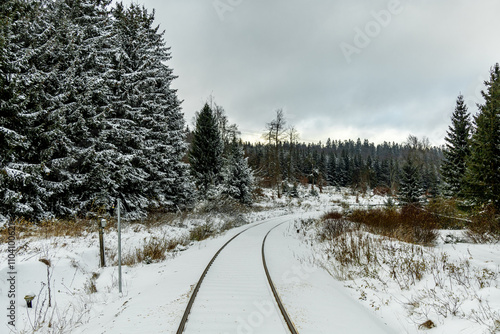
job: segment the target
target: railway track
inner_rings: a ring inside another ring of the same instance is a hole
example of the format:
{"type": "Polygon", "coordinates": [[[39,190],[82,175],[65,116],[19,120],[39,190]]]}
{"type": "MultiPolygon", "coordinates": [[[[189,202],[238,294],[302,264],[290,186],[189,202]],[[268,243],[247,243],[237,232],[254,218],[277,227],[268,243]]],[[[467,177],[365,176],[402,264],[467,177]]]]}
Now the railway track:
{"type": "Polygon", "coordinates": [[[294,334],[298,333],[281,300],[273,282],[267,266],[265,254],[265,245],[267,237],[276,227],[287,222],[284,217],[269,220],[245,229],[228,240],[215,254],[206,267],[192,293],[178,328],[176,334],[207,333],[290,333],[294,334]]]}

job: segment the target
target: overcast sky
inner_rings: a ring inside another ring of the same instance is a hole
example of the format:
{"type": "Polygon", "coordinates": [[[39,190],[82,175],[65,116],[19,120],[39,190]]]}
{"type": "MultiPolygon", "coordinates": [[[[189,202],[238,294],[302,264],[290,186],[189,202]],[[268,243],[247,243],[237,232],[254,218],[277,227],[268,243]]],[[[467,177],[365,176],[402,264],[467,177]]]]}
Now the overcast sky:
{"type": "Polygon", "coordinates": [[[172,86],[178,90],[186,120],[190,126],[195,111],[200,110],[210,94],[224,107],[231,122],[238,125],[244,139],[259,139],[267,123],[273,119],[277,108],[283,108],[288,124],[297,127],[302,141],[315,142],[331,139],[368,139],[377,143],[385,141],[403,142],[409,134],[428,137],[433,144],[442,145],[458,93],[462,93],[473,115],[477,110],[475,104],[481,101],[480,92],[492,66],[500,60],[500,1],[495,0],[213,0],[138,0],[148,8],[156,10],[156,19],[164,33],[166,44],[171,47],[172,60],[168,63],[178,77],[172,86]]]}

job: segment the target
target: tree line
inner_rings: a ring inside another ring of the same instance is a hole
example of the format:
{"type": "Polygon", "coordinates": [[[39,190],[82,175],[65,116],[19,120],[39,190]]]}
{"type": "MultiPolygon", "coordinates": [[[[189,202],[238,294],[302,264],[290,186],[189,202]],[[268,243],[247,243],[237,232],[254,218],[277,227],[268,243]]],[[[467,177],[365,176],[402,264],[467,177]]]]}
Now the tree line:
{"type": "MultiPolygon", "coordinates": [[[[432,147],[426,138],[419,139],[414,136],[410,135],[406,143],[385,142],[376,145],[366,139],[348,140],[332,140],[328,138],[324,144],[320,142],[307,144],[299,141],[298,134],[294,127],[283,127],[282,136],[276,136],[276,129],[270,142],[267,132],[264,136],[267,142],[255,143],[244,143],[245,151],[249,158],[250,165],[258,176],[262,186],[276,188],[279,195],[285,193],[290,194],[298,184],[306,184],[319,191],[325,186],[349,187],[358,192],[365,192],[369,189],[375,189],[382,194],[390,193],[394,194],[399,190],[403,175],[403,170],[409,159],[417,163],[421,172],[420,178],[422,194],[438,195],[441,178],[439,167],[443,159],[443,151],[441,147],[432,147]]],[[[276,119],[269,123],[267,128],[274,127],[281,122],[279,118],[284,117],[282,111],[278,110],[276,119]]]]}

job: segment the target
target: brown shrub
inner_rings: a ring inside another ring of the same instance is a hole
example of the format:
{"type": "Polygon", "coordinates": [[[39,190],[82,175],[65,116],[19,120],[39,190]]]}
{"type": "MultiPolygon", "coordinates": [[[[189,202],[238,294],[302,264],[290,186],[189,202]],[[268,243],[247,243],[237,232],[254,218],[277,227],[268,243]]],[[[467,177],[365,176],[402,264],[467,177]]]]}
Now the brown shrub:
{"type": "Polygon", "coordinates": [[[189,239],[195,241],[200,241],[208,238],[214,234],[214,229],[212,225],[213,224],[206,223],[208,224],[201,224],[197,226],[196,226],[192,229],[190,231],[189,239]]]}
{"type": "Polygon", "coordinates": [[[431,244],[437,239],[437,233],[438,223],[434,216],[430,213],[425,211],[418,207],[409,205],[404,207],[400,210],[390,209],[389,208],[383,209],[357,210],[353,211],[348,217],[351,221],[362,224],[367,227],[370,232],[373,233],[397,239],[405,242],[417,244],[431,244]]]}
{"type": "Polygon", "coordinates": [[[478,243],[493,242],[500,240],[500,217],[493,205],[489,205],[482,210],[473,214],[471,218],[471,222],[469,223],[468,228],[467,234],[470,239],[474,242],[478,243]]]}
{"type": "Polygon", "coordinates": [[[322,220],[335,219],[342,219],[343,217],[342,213],[336,211],[332,211],[324,214],[321,218],[322,220]]]}
{"type": "Polygon", "coordinates": [[[320,225],[320,229],[318,233],[319,240],[322,242],[326,240],[332,240],[346,233],[352,229],[353,223],[349,222],[344,219],[327,219],[320,225]]]}
{"type": "Polygon", "coordinates": [[[430,200],[426,207],[427,211],[434,215],[441,229],[462,229],[467,225],[467,221],[462,215],[458,208],[459,206],[456,199],[451,199],[438,197],[430,200]]]}
{"type": "Polygon", "coordinates": [[[142,249],[136,249],[136,255],[138,262],[142,262],[148,264],[155,262],[159,262],[165,260],[166,256],[166,252],[168,248],[168,242],[164,239],[159,239],[155,237],[151,237],[146,243],[145,241],[142,249]]]}
{"type": "Polygon", "coordinates": [[[391,193],[391,189],[387,187],[379,186],[373,189],[373,194],[376,195],[384,196],[392,194],[391,193]]]}

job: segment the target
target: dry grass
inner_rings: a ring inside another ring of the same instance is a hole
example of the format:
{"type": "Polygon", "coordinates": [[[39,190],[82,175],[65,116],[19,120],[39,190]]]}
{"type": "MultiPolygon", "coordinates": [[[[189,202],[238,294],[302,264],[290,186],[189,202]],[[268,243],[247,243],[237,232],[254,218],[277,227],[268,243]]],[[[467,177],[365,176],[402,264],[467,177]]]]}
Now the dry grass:
{"type": "Polygon", "coordinates": [[[190,237],[189,235],[190,240],[196,241],[200,241],[208,238],[213,235],[214,235],[215,231],[212,224],[208,223],[204,223],[206,224],[201,224],[197,226],[190,230],[190,237]]]}
{"type": "Polygon", "coordinates": [[[87,281],[84,286],[84,289],[87,294],[92,294],[97,293],[97,289],[96,282],[100,275],[99,273],[93,272],[91,276],[87,281]]]}
{"type": "MultiPolygon", "coordinates": [[[[16,233],[16,237],[18,240],[32,237],[46,238],[57,237],[81,237],[87,232],[96,231],[97,227],[96,222],[88,219],[63,220],[53,219],[44,221],[37,223],[25,220],[26,219],[18,219],[14,221],[16,233]]],[[[0,242],[6,242],[8,235],[8,231],[7,226],[0,229],[0,242]]]]}
{"type": "MultiPolygon", "coordinates": [[[[428,252],[423,246],[410,243],[399,243],[386,237],[374,235],[366,232],[362,226],[353,224],[346,227],[345,220],[326,221],[328,225],[339,225],[335,230],[344,232],[331,235],[323,240],[328,257],[334,264],[333,276],[341,280],[350,280],[358,278],[373,278],[383,280],[382,276],[388,277],[403,290],[407,290],[421,280],[429,271],[431,267],[427,259],[428,252]]],[[[317,235],[320,240],[322,236],[321,229],[317,235]]]]}
{"type": "Polygon", "coordinates": [[[354,211],[347,217],[350,221],[361,224],[367,228],[369,232],[380,235],[392,238],[409,243],[425,245],[430,245],[435,241],[438,235],[436,230],[439,226],[438,220],[430,213],[414,206],[406,206],[399,210],[389,208],[381,209],[359,210],[354,211]]]}
{"type": "Polygon", "coordinates": [[[318,237],[320,242],[327,240],[331,240],[347,233],[352,230],[354,224],[342,218],[336,219],[327,219],[323,220],[318,231],[318,237]]]}
{"type": "MultiPolygon", "coordinates": [[[[122,254],[122,265],[127,266],[133,266],[139,263],[149,264],[164,261],[167,257],[167,253],[175,250],[178,245],[185,245],[189,242],[184,239],[169,239],[164,236],[161,237],[154,236],[144,241],[140,247],[136,248],[131,252],[122,254]]],[[[107,256],[112,266],[118,265],[118,260],[116,250],[112,249],[106,249],[107,256]]]]}

